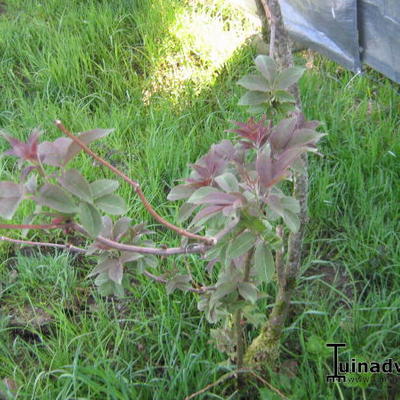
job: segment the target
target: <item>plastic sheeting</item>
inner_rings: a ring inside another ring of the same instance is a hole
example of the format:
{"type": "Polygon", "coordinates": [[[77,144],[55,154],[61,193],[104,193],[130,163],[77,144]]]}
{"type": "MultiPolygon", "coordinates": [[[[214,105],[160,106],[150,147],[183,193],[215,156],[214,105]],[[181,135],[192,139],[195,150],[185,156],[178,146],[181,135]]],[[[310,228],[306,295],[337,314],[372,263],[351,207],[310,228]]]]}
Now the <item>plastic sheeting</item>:
{"type": "Polygon", "coordinates": [[[360,34],[361,57],[362,61],[379,71],[396,82],[400,83],[400,0],[362,0],[358,2],[358,27],[360,34]]]}
{"type": "Polygon", "coordinates": [[[281,10],[285,24],[290,34],[296,41],[325,55],[349,69],[356,71],[360,70],[361,64],[358,40],[357,17],[357,9],[355,0],[280,0],[281,10]]]}
{"type": "MultiPolygon", "coordinates": [[[[323,54],[347,68],[356,72],[361,71],[362,64],[366,63],[396,82],[400,83],[400,0],[279,0],[285,24],[289,32],[294,39],[302,44],[323,54]]],[[[230,0],[234,3],[250,6],[254,10],[255,0],[230,0]]]]}

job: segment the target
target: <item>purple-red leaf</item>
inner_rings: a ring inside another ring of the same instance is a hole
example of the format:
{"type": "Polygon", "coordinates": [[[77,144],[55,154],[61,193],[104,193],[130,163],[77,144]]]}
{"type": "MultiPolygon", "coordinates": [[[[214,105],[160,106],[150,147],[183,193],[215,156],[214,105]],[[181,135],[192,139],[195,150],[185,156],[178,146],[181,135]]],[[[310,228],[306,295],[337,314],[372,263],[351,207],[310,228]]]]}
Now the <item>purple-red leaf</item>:
{"type": "MultiPolygon", "coordinates": [[[[115,129],[95,129],[83,132],[77,136],[80,140],[86,144],[89,144],[95,140],[106,136],[111,133],[115,129]]],[[[78,154],[81,149],[79,145],[72,141],[68,147],[66,154],[63,161],[63,165],[70,161],[76,154],[78,154]]]]}
{"type": "Polygon", "coordinates": [[[232,205],[237,199],[241,199],[242,201],[243,196],[238,193],[237,195],[219,192],[217,193],[211,193],[207,195],[202,199],[201,203],[209,204],[222,205],[232,205]]]}
{"type": "Polygon", "coordinates": [[[306,149],[304,147],[296,148],[290,148],[279,155],[279,158],[273,162],[273,179],[275,180],[279,177],[285,175],[287,169],[300,155],[300,154],[304,153],[306,149]]]}
{"type": "Polygon", "coordinates": [[[259,181],[262,186],[267,187],[271,184],[272,178],[272,167],[271,158],[267,156],[264,152],[262,152],[258,154],[256,162],[256,170],[259,177],[259,181]]]}
{"type": "Polygon", "coordinates": [[[6,219],[11,219],[15,212],[19,204],[23,198],[24,192],[24,185],[15,183],[12,182],[4,181],[0,183],[0,216],[6,219]]]}
{"type": "Polygon", "coordinates": [[[208,216],[216,213],[222,210],[223,208],[223,206],[207,206],[198,212],[194,218],[193,217],[192,223],[196,223],[202,219],[208,216]]]}
{"type": "Polygon", "coordinates": [[[72,142],[73,141],[69,138],[60,137],[53,142],[46,141],[41,143],[39,146],[39,157],[42,163],[53,166],[63,166],[64,162],[68,149],[72,142]]]}
{"type": "Polygon", "coordinates": [[[5,152],[4,154],[13,155],[27,161],[34,162],[34,163],[38,161],[38,139],[41,133],[41,131],[34,129],[31,133],[26,143],[22,142],[19,140],[9,135],[3,133],[2,136],[9,142],[12,147],[12,149],[5,152]]]}

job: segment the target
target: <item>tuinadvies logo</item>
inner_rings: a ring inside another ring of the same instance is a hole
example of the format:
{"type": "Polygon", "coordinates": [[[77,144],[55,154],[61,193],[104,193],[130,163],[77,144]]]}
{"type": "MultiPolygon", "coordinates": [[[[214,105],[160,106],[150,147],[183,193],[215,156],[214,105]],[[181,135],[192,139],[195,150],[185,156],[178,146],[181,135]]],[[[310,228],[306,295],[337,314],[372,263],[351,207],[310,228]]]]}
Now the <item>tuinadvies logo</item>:
{"type": "Polygon", "coordinates": [[[327,382],[346,382],[346,373],[382,373],[391,374],[393,373],[400,374],[400,363],[390,358],[381,363],[372,361],[370,362],[364,362],[358,361],[354,358],[346,362],[339,361],[338,349],[341,348],[346,347],[346,343],[329,343],[325,346],[333,348],[333,375],[326,375],[327,382]]]}

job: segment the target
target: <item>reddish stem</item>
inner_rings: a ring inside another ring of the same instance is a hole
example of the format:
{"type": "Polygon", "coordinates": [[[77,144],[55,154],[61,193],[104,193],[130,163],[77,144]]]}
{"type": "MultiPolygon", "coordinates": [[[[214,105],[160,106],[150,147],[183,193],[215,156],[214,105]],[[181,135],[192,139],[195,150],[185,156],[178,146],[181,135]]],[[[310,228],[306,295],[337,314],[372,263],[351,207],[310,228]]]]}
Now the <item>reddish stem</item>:
{"type": "Polygon", "coordinates": [[[140,187],[139,183],[133,180],[127,176],[121,171],[96,154],[83,142],[79,138],[75,136],[68,130],[65,127],[60,120],[56,120],[55,124],[57,128],[70,138],[77,144],[89,155],[116,174],[133,187],[133,188],[139,197],[147,211],[154,217],[154,219],[168,228],[178,233],[179,235],[205,242],[208,244],[216,244],[216,239],[214,238],[206,237],[198,235],[176,226],[166,220],[155,211],[144,195],[140,187]]]}

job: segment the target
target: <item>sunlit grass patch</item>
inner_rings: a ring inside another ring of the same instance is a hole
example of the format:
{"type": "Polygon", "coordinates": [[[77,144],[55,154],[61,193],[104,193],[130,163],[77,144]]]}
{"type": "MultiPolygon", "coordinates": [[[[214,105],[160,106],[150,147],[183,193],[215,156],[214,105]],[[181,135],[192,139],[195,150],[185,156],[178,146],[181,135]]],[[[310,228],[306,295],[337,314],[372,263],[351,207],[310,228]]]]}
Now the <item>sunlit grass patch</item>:
{"type": "Polygon", "coordinates": [[[250,21],[240,9],[234,7],[226,1],[205,1],[193,0],[189,2],[189,7],[183,8],[181,12],[177,13],[175,23],[170,26],[167,37],[163,41],[161,46],[165,53],[154,67],[149,84],[143,91],[143,100],[147,104],[152,96],[158,94],[171,97],[178,103],[180,95],[189,89],[192,93],[197,94],[212,83],[221,68],[246,41],[259,30],[259,25],[253,21],[250,21]]]}

